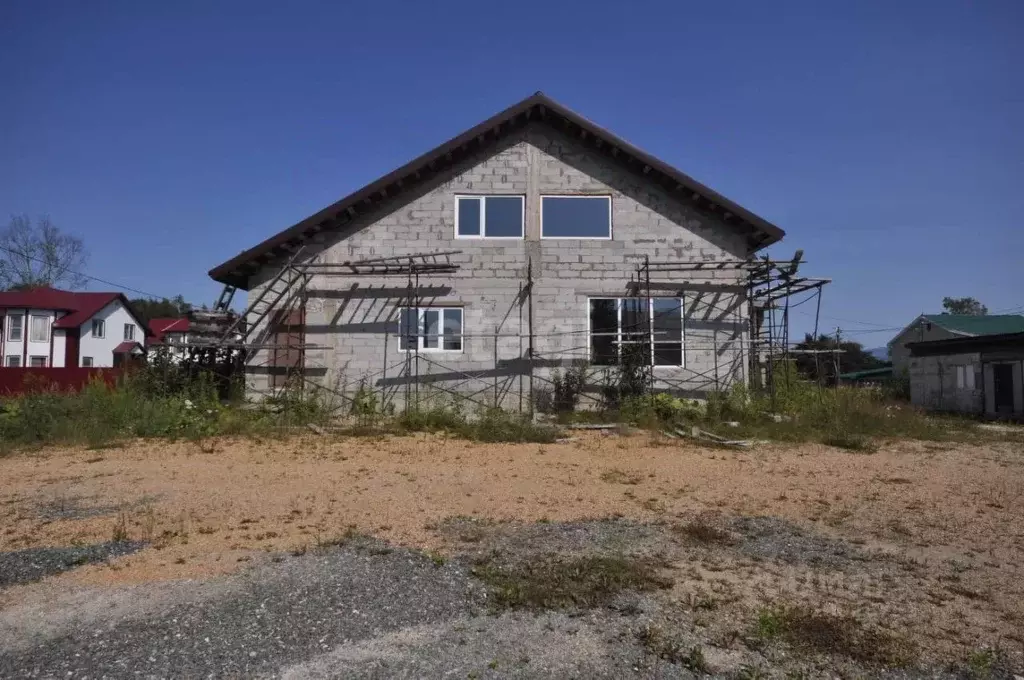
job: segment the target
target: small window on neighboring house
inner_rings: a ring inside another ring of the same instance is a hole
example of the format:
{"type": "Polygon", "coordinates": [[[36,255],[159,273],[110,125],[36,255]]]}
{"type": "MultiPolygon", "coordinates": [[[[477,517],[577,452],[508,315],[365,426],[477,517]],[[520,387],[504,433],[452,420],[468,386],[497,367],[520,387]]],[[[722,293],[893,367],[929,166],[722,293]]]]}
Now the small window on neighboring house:
{"type": "Polygon", "coordinates": [[[489,238],[522,239],[524,235],[524,208],[525,202],[523,196],[456,196],[456,238],[489,238]]]}
{"type": "Polygon", "coordinates": [[[975,368],[971,365],[959,365],[955,367],[956,371],[956,377],[957,389],[975,390],[975,368]]]}
{"type": "Polygon", "coordinates": [[[457,307],[424,307],[422,308],[401,308],[400,313],[400,348],[407,351],[438,352],[462,352],[463,310],[457,307]]]}
{"type": "Polygon", "coordinates": [[[29,366],[32,367],[47,367],[47,356],[31,356],[29,366]]]}
{"type": "Polygon", "coordinates": [[[23,331],[23,315],[11,315],[7,318],[9,319],[8,334],[8,340],[18,342],[22,341],[23,331]]]}
{"type": "Polygon", "coordinates": [[[30,341],[35,342],[44,343],[49,341],[49,316],[34,315],[30,317],[30,341]]]}
{"type": "Polygon", "coordinates": [[[101,319],[92,319],[92,336],[95,338],[105,338],[105,321],[101,319]]]}
{"type": "Polygon", "coordinates": [[[124,335],[123,339],[126,341],[133,341],[135,336],[135,325],[126,323],[124,326],[124,335]]]}
{"type": "Polygon", "coordinates": [[[611,239],[611,196],[541,196],[541,238],[586,239],[611,239]]]}
{"type": "Polygon", "coordinates": [[[6,357],[6,367],[21,367],[21,356],[11,355],[6,357]]]}
{"type": "Polygon", "coordinates": [[[88,356],[83,356],[81,359],[81,367],[93,367],[93,358],[88,356]]]}

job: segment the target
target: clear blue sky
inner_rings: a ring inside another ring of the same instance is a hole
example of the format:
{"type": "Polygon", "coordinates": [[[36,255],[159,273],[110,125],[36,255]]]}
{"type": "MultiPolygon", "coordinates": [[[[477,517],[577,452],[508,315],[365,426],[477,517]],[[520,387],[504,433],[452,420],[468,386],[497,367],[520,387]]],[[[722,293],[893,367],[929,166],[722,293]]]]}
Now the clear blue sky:
{"type": "MultiPolygon", "coordinates": [[[[808,273],[835,279],[823,298],[823,326],[840,326],[870,347],[884,344],[892,333],[863,331],[902,326],[920,311],[938,311],[943,295],[976,296],[994,310],[1024,309],[1024,5],[1020,0],[887,2],[792,1],[621,3],[277,2],[63,2],[6,0],[0,8],[0,214],[48,214],[61,227],[84,238],[92,255],[88,273],[154,293],[211,303],[219,290],[206,270],[539,89],[787,230],[778,257],[805,248],[808,273]]],[[[811,302],[793,313],[801,331],[814,313],[811,302]]]]}

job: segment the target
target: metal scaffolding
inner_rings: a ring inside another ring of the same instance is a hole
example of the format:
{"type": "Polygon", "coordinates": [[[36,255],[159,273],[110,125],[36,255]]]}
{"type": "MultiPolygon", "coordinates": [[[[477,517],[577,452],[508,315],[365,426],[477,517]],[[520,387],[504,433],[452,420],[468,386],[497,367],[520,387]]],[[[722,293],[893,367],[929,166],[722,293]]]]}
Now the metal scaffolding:
{"type": "MultiPolygon", "coordinates": [[[[505,317],[518,305],[519,331],[507,332],[497,325],[492,333],[460,333],[460,339],[483,338],[493,340],[493,369],[489,371],[464,370],[444,363],[439,355],[423,356],[420,340],[428,331],[402,315],[402,310],[419,310],[424,301],[421,278],[454,275],[461,267],[451,259],[463,251],[451,250],[359,259],[336,263],[318,262],[301,246],[260,289],[238,317],[225,310],[235,291],[227,285],[205,323],[220,332],[208,333],[193,344],[232,349],[242,354],[247,370],[267,369],[272,390],[290,384],[312,385],[341,397],[345,404],[353,403],[351,394],[311,379],[307,373],[309,352],[332,347],[307,342],[306,315],[308,300],[321,294],[310,285],[320,277],[404,277],[404,292],[399,295],[397,333],[391,329],[383,331],[383,360],[380,370],[368,371],[358,379],[361,385],[380,388],[379,397],[383,405],[392,403],[396,388],[404,389],[404,406],[419,402],[421,383],[429,382],[430,388],[491,407],[507,399],[513,378],[519,378],[519,408],[533,414],[539,382],[551,386],[551,376],[538,374],[537,366],[565,366],[567,358],[589,355],[595,333],[590,330],[536,330],[534,312],[535,267],[528,257],[517,295],[505,317]],[[582,335],[581,342],[567,342],[554,353],[538,351],[537,338],[582,335]],[[499,339],[516,338],[519,346],[513,362],[499,355],[499,339]],[[440,385],[434,370],[440,368],[453,384],[440,385]],[[388,359],[396,340],[401,356],[396,362],[388,359]],[[515,367],[509,376],[498,368],[515,367]],[[262,351],[265,364],[254,360],[262,351]],[[284,373],[284,380],[272,377],[284,373]]],[[[765,258],[707,261],[653,261],[645,255],[631,274],[623,297],[636,300],[635,309],[644,308],[635,324],[614,334],[619,345],[638,344],[652,357],[643,368],[647,389],[691,390],[696,382],[708,391],[721,389],[736,379],[737,370],[754,389],[768,389],[774,398],[776,366],[789,362],[794,353],[789,336],[791,297],[806,292],[818,298],[815,326],[816,334],[822,287],[831,280],[798,276],[803,251],[787,261],[765,258]],[[712,352],[713,365],[700,369],[686,368],[684,378],[674,378],[655,371],[655,343],[666,341],[656,329],[653,300],[669,295],[680,299],[680,320],[685,325],[685,305],[701,306],[731,328],[747,330],[720,342],[717,328],[693,341],[680,334],[683,367],[687,352],[712,352]],[[728,365],[725,379],[721,375],[720,354],[727,351],[740,358],[728,365]],[[680,271],[693,275],[685,280],[673,280],[680,271]]]]}

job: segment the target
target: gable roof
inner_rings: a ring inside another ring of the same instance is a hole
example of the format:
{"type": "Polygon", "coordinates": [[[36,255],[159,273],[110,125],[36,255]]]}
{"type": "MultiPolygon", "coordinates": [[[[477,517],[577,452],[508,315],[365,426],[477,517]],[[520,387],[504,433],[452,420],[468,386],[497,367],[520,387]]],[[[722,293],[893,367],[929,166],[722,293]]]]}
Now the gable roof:
{"type": "Polygon", "coordinates": [[[968,315],[938,314],[936,315],[923,315],[924,319],[949,331],[972,336],[1002,334],[1024,332],[1024,315],[968,315]]]}
{"type": "Polygon", "coordinates": [[[752,250],[763,248],[784,238],[783,230],[714,191],[673,167],[650,155],[560,104],[540,91],[525,99],[296,224],[210,270],[209,275],[215,280],[242,288],[247,286],[248,277],[266,263],[293,250],[318,231],[344,227],[357,217],[374,209],[384,201],[437,173],[443,171],[501,138],[533,122],[542,121],[575,137],[620,165],[626,166],[704,210],[717,212],[726,221],[747,231],[752,250]]]}
{"type": "Polygon", "coordinates": [[[0,308],[15,308],[48,310],[68,312],[53,324],[53,328],[62,329],[77,328],[112,302],[119,300],[140,324],[145,332],[149,333],[148,328],[134,311],[126,297],[122,293],[110,292],[87,292],[67,291],[45,286],[17,291],[0,292],[0,308]]]}

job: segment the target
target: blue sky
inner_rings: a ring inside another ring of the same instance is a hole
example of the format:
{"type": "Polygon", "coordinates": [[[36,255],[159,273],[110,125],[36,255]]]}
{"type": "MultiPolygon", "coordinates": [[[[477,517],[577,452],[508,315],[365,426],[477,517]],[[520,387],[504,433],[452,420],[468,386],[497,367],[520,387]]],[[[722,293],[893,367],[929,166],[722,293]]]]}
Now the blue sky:
{"type": "MultiPolygon", "coordinates": [[[[633,2],[539,3],[65,2],[7,0],[0,13],[0,216],[47,213],[63,229],[83,237],[92,255],[88,273],[149,292],[211,303],[220,289],[205,271],[538,89],[786,229],[786,240],[771,251],[779,257],[806,250],[806,273],[835,279],[824,292],[822,324],[876,347],[921,311],[939,311],[942,296],[977,296],[992,310],[1024,311],[1024,45],[1024,3],[1017,0],[889,2],[633,2]]],[[[797,332],[812,320],[813,302],[793,311],[797,332]]]]}

